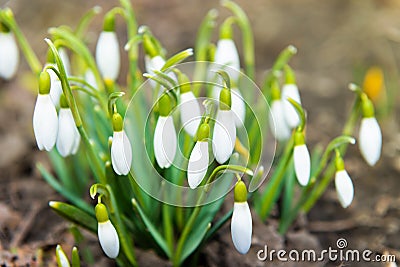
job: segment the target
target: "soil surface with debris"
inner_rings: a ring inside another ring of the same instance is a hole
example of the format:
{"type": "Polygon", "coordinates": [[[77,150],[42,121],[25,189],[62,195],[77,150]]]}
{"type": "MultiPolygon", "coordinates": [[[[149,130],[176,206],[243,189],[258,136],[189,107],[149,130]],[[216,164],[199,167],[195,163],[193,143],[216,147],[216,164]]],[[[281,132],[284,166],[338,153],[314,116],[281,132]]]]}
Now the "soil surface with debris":
{"type": "MultiPolygon", "coordinates": [[[[303,104],[308,113],[308,142],[311,149],[318,144],[326,145],[331,139],[339,135],[354,96],[346,87],[350,81],[362,82],[360,72],[373,65],[380,66],[392,84],[386,88],[398,92],[398,64],[400,57],[400,2],[395,0],[333,1],[303,0],[288,0],[274,1],[258,0],[248,1],[238,1],[247,13],[253,26],[256,45],[258,84],[280,51],[290,43],[298,47],[298,54],[292,59],[292,65],[298,74],[298,83],[301,91],[303,104]]],[[[325,249],[336,246],[337,238],[345,238],[348,242],[348,248],[361,250],[369,249],[376,253],[388,253],[396,255],[400,262],[400,180],[400,108],[398,104],[393,113],[380,119],[383,135],[383,146],[382,157],[375,167],[370,167],[362,160],[357,146],[351,147],[345,158],[347,169],[353,179],[355,187],[355,198],[349,209],[341,209],[332,184],[318,203],[307,216],[301,216],[285,237],[277,234],[277,223],[273,218],[263,224],[254,213],[253,245],[249,253],[244,256],[237,253],[232,245],[229,224],[225,225],[212,242],[202,250],[200,266],[386,266],[381,263],[355,262],[351,263],[331,262],[308,263],[261,262],[257,258],[257,252],[265,246],[275,249],[325,249]]],[[[0,81],[0,264],[7,266],[55,266],[55,247],[59,242],[69,252],[74,242],[67,223],[51,211],[47,205],[48,201],[62,199],[44,182],[35,166],[38,161],[49,166],[46,153],[37,151],[32,128],[32,114],[35,98],[36,81],[31,78],[27,64],[22,60],[17,78],[9,82],[0,81]]],[[[198,25],[209,9],[218,7],[223,18],[228,12],[219,7],[218,1],[189,1],[179,0],[159,1],[132,0],[139,23],[148,25],[171,54],[194,45],[198,25]]],[[[64,24],[75,26],[79,17],[92,6],[99,5],[106,10],[118,4],[116,0],[109,1],[11,0],[6,4],[14,9],[15,16],[27,38],[44,62],[47,45],[42,41],[47,35],[47,28],[64,24]]],[[[141,250],[137,253],[140,266],[169,266],[168,262],[156,256],[154,252],[141,250]]],[[[102,254],[95,236],[87,234],[87,246],[93,253],[97,266],[114,266],[102,254]]],[[[102,29],[100,16],[94,23],[88,36],[90,48],[94,49],[98,32],[102,29]]],[[[118,33],[123,44],[126,40],[122,20],[117,20],[118,33]]],[[[226,200],[226,211],[232,203],[226,200]]],[[[0,0],[2,6],[7,3],[0,0]]]]}

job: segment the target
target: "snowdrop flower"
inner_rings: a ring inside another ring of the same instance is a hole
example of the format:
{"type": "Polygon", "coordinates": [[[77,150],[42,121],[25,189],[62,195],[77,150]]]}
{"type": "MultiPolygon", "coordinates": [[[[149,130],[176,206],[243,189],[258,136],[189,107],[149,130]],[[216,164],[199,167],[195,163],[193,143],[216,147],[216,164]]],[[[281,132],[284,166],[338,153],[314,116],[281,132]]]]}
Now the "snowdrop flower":
{"type": "Polygon", "coordinates": [[[310,177],[311,164],[309,151],[305,143],[304,136],[303,132],[300,132],[296,131],[295,136],[294,159],[294,164],[296,176],[298,181],[300,185],[305,186],[308,184],[310,177]]]}
{"type": "Polygon", "coordinates": [[[156,160],[158,165],[162,168],[169,168],[174,160],[177,148],[177,136],[171,113],[172,107],[168,93],[164,93],[160,98],[158,103],[159,109],[159,117],[156,126],[154,135],[153,146],[156,160]]]}
{"type": "Polygon", "coordinates": [[[215,158],[218,163],[222,164],[228,160],[232,154],[234,147],[236,139],[236,129],[234,119],[234,115],[231,109],[231,93],[228,88],[224,87],[221,91],[220,96],[219,106],[214,126],[212,142],[213,154],[215,158]]]}
{"type": "Polygon", "coordinates": [[[120,57],[119,44],[117,36],[114,30],[115,28],[115,23],[113,15],[110,14],[105,17],[104,22],[103,30],[100,34],[97,44],[96,49],[96,62],[100,72],[104,79],[115,81],[118,77],[120,69],[120,57]]]}
{"type": "Polygon", "coordinates": [[[70,264],[68,259],[65,253],[59,244],[58,246],[57,244],[56,251],[56,255],[57,263],[59,267],[70,267],[70,264]]]}
{"type": "Polygon", "coordinates": [[[354,187],[351,179],[344,167],[344,163],[343,159],[338,154],[335,160],[336,168],[335,181],[335,185],[339,201],[343,208],[347,208],[351,203],[353,199],[354,195],[354,187]]]}
{"type": "Polygon", "coordinates": [[[117,232],[115,228],[109,219],[107,209],[105,205],[101,203],[98,203],[95,208],[95,213],[98,223],[98,235],[99,241],[103,251],[110,258],[116,258],[119,253],[119,238],[117,232]]]}
{"type": "Polygon", "coordinates": [[[71,69],[70,67],[70,63],[67,51],[65,48],[61,47],[58,50],[59,55],[64,66],[67,76],[71,75],[70,74],[71,69]]]}
{"type": "Polygon", "coordinates": [[[0,29],[0,77],[6,80],[10,79],[16,74],[18,66],[19,60],[19,52],[17,44],[13,33],[6,29],[4,24],[0,24],[0,29]]]}
{"type": "Polygon", "coordinates": [[[294,128],[298,126],[300,122],[300,118],[295,109],[292,105],[287,99],[290,98],[297,102],[299,104],[301,104],[301,100],[298,88],[295,81],[295,77],[293,72],[289,66],[286,66],[285,71],[286,76],[286,80],[284,85],[282,89],[282,100],[284,104],[284,111],[285,119],[287,124],[290,128],[294,128]]]}
{"type": "Polygon", "coordinates": [[[238,252],[242,254],[246,254],[250,248],[251,244],[252,234],[252,219],[250,210],[249,206],[247,202],[247,190],[246,186],[243,181],[238,181],[235,186],[234,193],[234,205],[232,217],[231,222],[231,234],[233,243],[238,252]]]}
{"type": "MultiPolygon", "coordinates": [[[[62,85],[60,80],[56,73],[51,69],[47,69],[48,74],[49,73],[51,81],[50,96],[53,102],[56,107],[59,107],[60,97],[63,91],[62,90],[62,85]]],[[[48,61],[46,64],[46,68],[48,66],[52,66],[56,69],[58,70],[57,65],[54,63],[48,63],[51,62],[52,61],[48,61]]]]}
{"type": "Polygon", "coordinates": [[[33,116],[33,127],[36,140],[39,150],[45,150],[50,151],[54,146],[56,142],[57,135],[58,129],[58,123],[57,112],[49,93],[50,91],[51,82],[50,75],[46,72],[41,72],[39,80],[39,92],[35,106],[33,116]]]}
{"type": "Polygon", "coordinates": [[[209,162],[208,141],[210,130],[208,122],[204,122],[200,127],[197,136],[197,141],[190,155],[187,173],[188,177],[188,181],[190,188],[194,189],[199,185],[205,176],[207,172],[209,162]]]}
{"type": "Polygon", "coordinates": [[[65,157],[70,155],[74,155],[78,150],[80,142],[80,135],[76,126],[71,110],[68,105],[66,100],[64,94],[62,94],[60,100],[60,107],[58,121],[58,133],[57,137],[56,144],[57,149],[61,156],[65,157]]]}
{"type": "Polygon", "coordinates": [[[382,145],[382,136],[380,128],[374,114],[374,108],[372,102],[365,96],[362,100],[362,104],[363,118],[361,122],[359,133],[359,148],[363,157],[370,166],[374,166],[380,158],[382,145]]]}
{"type": "Polygon", "coordinates": [[[180,106],[179,104],[181,122],[185,130],[190,136],[194,137],[196,133],[200,123],[201,119],[201,113],[199,104],[196,98],[191,90],[191,86],[188,79],[184,74],[180,73],[178,76],[180,87],[180,106]]]}
{"type": "Polygon", "coordinates": [[[115,172],[119,175],[127,175],[130,171],[132,160],[132,150],[130,141],[123,128],[123,119],[119,113],[113,113],[113,129],[114,131],[112,141],[111,149],[111,153],[112,165],[115,172]]]}
{"type": "MultiPolygon", "coordinates": [[[[239,89],[235,87],[231,89],[232,97],[232,106],[231,108],[235,116],[234,115],[235,123],[236,127],[242,127],[245,119],[246,109],[244,99],[239,89]]],[[[212,95],[213,98],[218,100],[219,99],[219,95],[221,91],[221,87],[217,85],[213,86],[212,95]]]]}
{"type": "Polygon", "coordinates": [[[276,81],[271,88],[272,94],[272,98],[271,109],[269,115],[269,120],[270,128],[273,134],[278,141],[283,141],[288,140],[291,134],[291,130],[288,126],[285,119],[284,108],[284,103],[281,99],[280,92],[276,81]]]}

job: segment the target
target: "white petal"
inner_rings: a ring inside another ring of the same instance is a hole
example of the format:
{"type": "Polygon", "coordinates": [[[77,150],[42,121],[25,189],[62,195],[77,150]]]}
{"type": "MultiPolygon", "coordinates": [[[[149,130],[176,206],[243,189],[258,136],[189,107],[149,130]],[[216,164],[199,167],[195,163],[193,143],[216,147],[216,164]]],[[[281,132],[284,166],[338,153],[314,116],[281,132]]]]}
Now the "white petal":
{"type": "Polygon", "coordinates": [[[287,99],[287,98],[291,98],[292,99],[301,105],[301,101],[299,91],[297,85],[293,84],[286,84],[283,86],[282,93],[282,99],[284,103],[284,109],[285,117],[287,125],[291,128],[294,128],[299,125],[300,121],[299,115],[298,114],[293,106],[287,99]]]}
{"type": "Polygon", "coordinates": [[[161,69],[165,64],[166,63],[164,59],[159,55],[152,58],[149,58],[149,56],[146,56],[145,59],[145,63],[146,71],[150,74],[154,74],[154,72],[155,70],[160,71],[161,69]]]}
{"type": "Polygon", "coordinates": [[[67,76],[71,75],[70,74],[70,63],[67,51],[66,49],[61,47],[61,48],[58,49],[58,52],[63,63],[67,76]]]}
{"type": "Polygon", "coordinates": [[[160,116],[158,119],[155,130],[153,143],[155,156],[156,160],[158,164],[161,168],[169,168],[172,164],[175,157],[177,146],[177,137],[175,127],[173,123],[173,120],[171,116],[164,117],[160,116]]]}
{"type": "Polygon", "coordinates": [[[70,267],[70,264],[68,259],[66,255],[59,245],[58,244],[56,252],[58,256],[60,266],[63,267],[70,267]]]}
{"type": "Polygon", "coordinates": [[[119,175],[127,175],[130,170],[132,159],[132,150],[130,141],[125,132],[126,131],[121,131],[117,132],[114,132],[113,137],[111,148],[112,165],[115,172],[119,175]]]}
{"type": "Polygon", "coordinates": [[[272,132],[277,140],[282,141],[289,139],[289,138],[291,134],[291,130],[288,126],[285,119],[284,115],[283,104],[282,100],[279,99],[272,102],[271,107],[271,111],[269,115],[269,120],[270,128],[272,132]]]}
{"type": "Polygon", "coordinates": [[[249,207],[247,202],[243,202],[239,203],[234,203],[231,225],[231,234],[233,243],[238,252],[242,254],[246,254],[250,248],[251,244],[252,234],[252,219],[249,207]]]}
{"type": "Polygon", "coordinates": [[[4,79],[9,80],[16,74],[19,62],[19,52],[17,44],[13,34],[11,32],[5,33],[0,31],[0,77],[4,79]]]}
{"type": "Polygon", "coordinates": [[[37,143],[40,150],[46,149],[44,150],[50,151],[54,146],[56,142],[57,135],[58,129],[58,122],[57,113],[53,103],[49,95],[43,95],[39,94],[36,103],[33,116],[33,127],[37,143]]]}
{"type": "Polygon", "coordinates": [[[85,80],[88,84],[97,89],[98,89],[96,81],[96,79],[93,72],[91,71],[93,70],[87,69],[85,73],[85,80]]]}
{"type": "Polygon", "coordinates": [[[214,156],[218,163],[222,164],[227,161],[232,154],[234,147],[236,139],[236,130],[233,114],[231,110],[218,110],[218,111],[214,127],[213,136],[213,140],[212,144],[214,156]]]}
{"type": "MultiPolygon", "coordinates": [[[[51,82],[50,95],[53,102],[56,107],[59,107],[59,103],[60,97],[62,93],[62,87],[61,82],[56,74],[52,69],[48,69],[47,72],[49,73],[51,82]]],[[[48,63],[45,65],[47,66],[51,65],[57,69],[58,69],[56,64],[52,64],[48,63]]]]}
{"type": "Polygon", "coordinates": [[[368,164],[372,166],[376,164],[380,157],[382,145],[382,136],[380,128],[378,123],[375,117],[369,118],[363,118],[361,122],[360,130],[359,135],[359,147],[362,155],[368,164]]]}
{"type": "Polygon", "coordinates": [[[101,32],[97,43],[96,52],[96,62],[99,68],[99,70],[103,77],[113,80],[116,80],[119,74],[120,68],[120,56],[119,45],[117,36],[115,32],[108,32],[105,31],[101,32]]]}
{"type": "Polygon", "coordinates": [[[348,174],[345,170],[340,171],[336,172],[335,177],[335,185],[339,200],[343,208],[347,208],[351,203],[353,199],[354,195],[354,187],[351,179],[348,174]]]}
{"type": "Polygon", "coordinates": [[[57,149],[61,156],[65,157],[71,155],[75,147],[75,144],[77,131],[73,117],[70,108],[61,108],[59,111],[58,132],[56,144],[57,149]]]}
{"type": "Polygon", "coordinates": [[[220,86],[216,85],[214,87],[213,85],[212,94],[212,98],[218,101],[219,101],[220,91],[221,93],[222,88],[220,86]]]}
{"type": "Polygon", "coordinates": [[[201,182],[205,176],[208,168],[209,161],[208,142],[201,141],[196,143],[190,155],[188,167],[188,180],[189,186],[193,189],[197,187],[201,182]]]}
{"type": "Polygon", "coordinates": [[[119,239],[116,230],[112,224],[111,221],[107,220],[109,221],[102,223],[98,223],[98,236],[100,244],[105,254],[110,258],[115,258],[118,256],[119,252],[119,239]]]}
{"type": "Polygon", "coordinates": [[[190,92],[182,93],[180,96],[180,104],[179,106],[180,110],[181,122],[186,132],[193,137],[196,133],[200,122],[201,120],[201,113],[199,104],[194,95],[193,92],[189,91],[190,92]]]}
{"type": "Polygon", "coordinates": [[[299,145],[294,147],[294,163],[295,171],[297,178],[298,182],[303,186],[307,185],[309,181],[310,175],[310,170],[311,166],[310,159],[310,155],[306,145],[304,143],[303,145],[299,145]]]}
{"type": "Polygon", "coordinates": [[[225,69],[228,73],[231,79],[236,83],[238,82],[239,75],[240,69],[240,62],[238,52],[236,47],[235,44],[232,39],[220,39],[217,44],[217,46],[215,54],[215,63],[228,66],[231,67],[225,69]]]}
{"type": "Polygon", "coordinates": [[[231,92],[232,94],[232,106],[231,108],[235,115],[234,120],[235,118],[235,125],[238,127],[242,127],[245,119],[245,113],[246,109],[244,100],[242,95],[238,89],[236,88],[232,88],[231,92]]]}

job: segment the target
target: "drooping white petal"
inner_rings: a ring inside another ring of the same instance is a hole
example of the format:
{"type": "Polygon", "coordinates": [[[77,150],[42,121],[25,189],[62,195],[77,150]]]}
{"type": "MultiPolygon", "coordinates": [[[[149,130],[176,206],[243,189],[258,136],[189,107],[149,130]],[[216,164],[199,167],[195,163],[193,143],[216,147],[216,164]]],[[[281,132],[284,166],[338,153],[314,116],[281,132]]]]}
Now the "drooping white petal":
{"type": "Polygon", "coordinates": [[[156,160],[158,164],[161,168],[169,168],[172,164],[175,157],[176,152],[177,148],[177,136],[174,124],[173,125],[173,120],[171,116],[163,117],[165,116],[160,116],[158,119],[155,130],[153,143],[155,156],[156,160]]]}
{"type": "MultiPolygon", "coordinates": [[[[164,66],[166,62],[165,59],[158,55],[152,58],[146,55],[145,58],[145,64],[146,72],[150,74],[151,75],[156,75],[155,72],[156,71],[161,71],[162,67],[164,66]]],[[[175,74],[172,72],[168,72],[167,74],[168,76],[176,81],[177,81],[175,74]]],[[[152,88],[156,88],[157,83],[153,80],[150,79],[150,83],[152,87],[152,88]]],[[[161,90],[158,92],[160,93],[163,91],[161,90]]]]}
{"type": "Polygon", "coordinates": [[[343,208],[347,208],[351,203],[353,199],[354,195],[354,187],[351,179],[345,169],[340,171],[336,172],[335,177],[335,185],[338,197],[339,200],[343,208]]]}
{"type": "Polygon", "coordinates": [[[57,135],[58,129],[58,122],[57,113],[49,94],[45,95],[39,94],[37,98],[33,115],[33,127],[36,140],[38,146],[40,150],[44,150],[50,151],[54,146],[56,142],[57,135]]]}
{"type": "Polygon", "coordinates": [[[80,136],[75,124],[70,108],[60,108],[59,113],[58,128],[58,132],[56,144],[57,149],[61,156],[65,157],[75,153],[72,152],[76,152],[79,146],[80,136]]]}
{"type": "Polygon", "coordinates": [[[234,118],[236,127],[242,127],[245,119],[246,106],[242,95],[239,89],[237,88],[232,88],[231,92],[232,100],[232,105],[231,109],[235,115],[234,118]]]}
{"type": "Polygon", "coordinates": [[[196,143],[190,155],[187,173],[188,177],[188,181],[190,188],[194,189],[199,185],[205,176],[208,168],[209,158],[208,146],[208,142],[204,141],[196,142],[196,143]]]}
{"type": "Polygon", "coordinates": [[[93,72],[91,71],[93,70],[87,69],[84,76],[85,77],[85,81],[90,85],[95,88],[98,89],[96,79],[93,72]]]}
{"type": "Polygon", "coordinates": [[[303,145],[299,145],[294,147],[294,164],[296,176],[298,181],[300,185],[304,186],[308,184],[310,176],[311,163],[310,162],[310,155],[306,145],[304,143],[303,145]]]}
{"type": "Polygon", "coordinates": [[[98,236],[100,244],[105,254],[110,258],[115,258],[118,256],[119,252],[119,238],[115,228],[114,227],[111,222],[109,220],[103,223],[98,223],[98,236]]]}
{"type": "Polygon", "coordinates": [[[231,110],[218,110],[213,132],[213,138],[212,142],[213,152],[214,156],[218,163],[222,164],[227,161],[232,154],[234,147],[236,139],[236,129],[234,119],[234,115],[231,110]]]}
{"type": "Polygon", "coordinates": [[[375,117],[371,117],[369,118],[363,118],[361,122],[359,134],[359,147],[362,155],[368,164],[372,166],[376,164],[380,157],[382,145],[382,136],[380,128],[378,123],[375,117]]]}
{"type": "Polygon", "coordinates": [[[252,234],[252,219],[250,210],[247,202],[243,202],[239,203],[234,203],[231,225],[231,234],[233,243],[238,252],[242,254],[246,254],[250,248],[251,244],[252,234]]]}
{"type": "Polygon", "coordinates": [[[5,33],[0,31],[0,77],[4,79],[9,80],[16,74],[19,62],[19,52],[17,44],[14,36],[11,32],[5,33]]]}
{"type": "Polygon", "coordinates": [[[289,138],[291,134],[291,130],[288,126],[285,119],[284,113],[283,104],[282,100],[278,99],[279,100],[274,100],[271,105],[271,110],[269,116],[269,120],[270,128],[272,132],[277,140],[282,141],[289,139],[289,138]]]}
{"type": "Polygon", "coordinates": [[[299,125],[300,121],[299,115],[298,114],[295,109],[292,105],[287,99],[290,98],[297,102],[297,103],[301,104],[301,100],[299,92],[297,85],[293,84],[285,84],[282,89],[282,98],[284,105],[284,111],[285,119],[287,124],[290,128],[294,128],[299,125]]]}
{"type": "Polygon", "coordinates": [[[129,139],[124,130],[113,133],[113,138],[111,147],[111,151],[112,165],[115,172],[119,175],[126,175],[129,173],[132,161],[132,148],[129,139]]]}
{"type": "Polygon", "coordinates": [[[96,62],[99,68],[99,70],[103,78],[107,78],[115,81],[118,77],[120,69],[120,55],[118,39],[115,32],[101,31],[97,44],[96,49],[96,62]]]}
{"type": "MultiPolygon", "coordinates": [[[[56,107],[59,107],[59,103],[60,97],[62,93],[62,87],[61,82],[58,77],[56,73],[51,69],[47,69],[48,74],[49,72],[51,82],[50,95],[53,102],[56,107]]],[[[57,69],[58,69],[56,64],[48,63],[45,65],[48,66],[50,65],[57,69]]]]}
{"type": "Polygon", "coordinates": [[[201,120],[201,113],[199,104],[194,95],[193,92],[189,91],[189,92],[182,93],[180,96],[180,106],[179,104],[180,112],[181,122],[186,132],[193,137],[196,133],[200,122],[201,120]]]}
{"type": "Polygon", "coordinates": [[[215,54],[215,63],[228,66],[231,67],[225,69],[228,73],[231,79],[236,83],[238,82],[239,75],[240,69],[240,62],[238,52],[235,44],[233,40],[231,39],[220,39],[217,44],[217,46],[215,54]]]}
{"type": "Polygon", "coordinates": [[[67,76],[71,75],[70,74],[71,69],[70,68],[70,63],[67,51],[65,48],[62,47],[58,49],[58,52],[63,63],[67,76]]]}
{"type": "Polygon", "coordinates": [[[65,253],[62,249],[60,245],[57,245],[56,252],[57,258],[57,263],[58,263],[60,267],[70,267],[70,264],[68,259],[65,253]]]}

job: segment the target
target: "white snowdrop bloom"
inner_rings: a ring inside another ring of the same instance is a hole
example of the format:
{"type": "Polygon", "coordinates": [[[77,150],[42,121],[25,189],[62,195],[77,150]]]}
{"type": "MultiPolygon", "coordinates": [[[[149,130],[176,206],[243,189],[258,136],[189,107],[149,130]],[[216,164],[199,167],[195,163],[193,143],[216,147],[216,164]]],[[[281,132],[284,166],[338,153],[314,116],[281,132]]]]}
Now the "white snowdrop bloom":
{"type": "Polygon", "coordinates": [[[234,83],[238,82],[240,71],[240,61],[237,49],[235,44],[233,40],[229,38],[225,38],[218,41],[217,46],[215,53],[215,57],[214,61],[218,64],[227,66],[230,68],[223,68],[229,75],[231,79],[234,83]]]}
{"type": "Polygon", "coordinates": [[[57,245],[56,249],[56,253],[57,263],[59,267],[70,267],[70,264],[68,259],[65,253],[62,249],[60,245],[57,245]]]}
{"type": "Polygon", "coordinates": [[[234,115],[231,110],[224,110],[218,109],[217,116],[215,122],[213,133],[212,144],[213,150],[213,154],[215,158],[218,163],[222,164],[228,160],[232,154],[235,145],[236,137],[236,129],[234,119],[234,115]]]}
{"type": "Polygon", "coordinates": [[[61,60],[63,63],[67,76],[69,76],[71,72],[70,62],[67,51],[65,48],[62,47],[58,49],[59,57],[60,55],[61,60]]]}
{"type": "Polygon", "coordinates": [[[16,74],[19,62],[19,52],[17,44],[13,33],[9,32],[0,32],[0,77],[6,80],[10,79],[16,74]]]}
{"type": "Polygon", "coordinates": [[[57,149],[61,156],[65,157],[67,156],[76,154],[79,147],[80,141],[80,135],[74,121],[72,113],[70,108],[65,106],[63,102],[66,100],[61,99],[61,107],[59,111],[58,124],[58,132],[56,144],[57,149]]]}
{"type": "Polygon", "coordinates": [[[370,166],[374,166],[380,158],[382,145],[382,134],[378,123],[375,117],[368,117],[362,119],[359,132],[359,148],[363,157],[370,166]]]}
{"type": "Polygon", "coordinates": [[[288,140],[291,134],[291,130],[288,126],[285,119],[283,103],[282,99],[278,99],[273,101],[271,105],[271,109],[269,115],[269,120],[270,128],[273,134],[277,140],[282,141],[288,140]]]}
{"type": "Polygon", "coordinates": [[[209,162],[208,141],[210,131],[209,126],[207,121],[201,125],[197,135],[198,140],[195,145],[190,155],[187,173],[188,177],[188,181],[190,188],[194,189],[199,185],[205,176],[207,172],[209,162]]]}
{"type": "Polygon", "coordinates": [[[346,170],[340,170],[336,172],[335,177],[335,185],[339,201],[343,208],[347,208],[352,202],[354,195],[354,187],[351,179],[346,170]]]}
{"type": "Polygon", "coordinates": [[[119,44],[117,36],[114,31],[101,31],[97,44],[96,49],[96,62],[100,72],[104,79],[109,79],[115,81],[118,77],[120,69],[120,57],[119,44]]]}
{"type": "Polygon", "coordinates": [[[121,115],[118,113],[113,113],[113,127],[114,131],[113,136],[111,147],[111,155],[112,165],[115,172],[119,175],[127,175],[130,171],[132,160],[132,149],[130,141],[123,128],[123,123],[121,115]]]}
{"type": "Polygon", "coordinates": [[[304,186],[308,184],[310,177],[311,164],[310,155],[307,147],[305,144],[304,138],[304,134],[301,132],[296,132],[295,135],[295,145],[293,154],[294,158],[294,164],[296,176],[298,181],[300,185],[304,186]]]}
{"type": "Polygon", "coordinates": [[[46,72],[42,72],[40,75],[39,92],[35,106],[33,116],[33,127],[36,140],[39,150],[45,150],[50,151],[54,146],[56,142],[57,135],[58,129],[58,123],[57,112],[49,93],[50,87],[50,75],[46,72]]]}
{"type": "Polygon", "coordinates": [[[179,104],[181,121],[185,131],[191,136],[194,137],[196,133],[200,123],[201,119],[201,112],[199,104],[194,95],[192,91],[187,91],[189,92],[185,92],[181,93],[180,98],[180,106],[179,104]]]}
{"type": "Polygon", "coordinates": [[[119,238],[117,232],[115,228],[109,219],[107,210],[104,204],[100,203],[96,205],[95,211],[98,224],[98,236],[101,247],[105,254],[110,258],[116,258],[119,253],[119,238]]]}
{"type": "Polygon", "coordinates": [[[231,93],[232,91],[232,106],[231,108],[235,116],[234,115],[235,123],[236,127],[242,127],[245,119],[246,106],[242,95],[239,89],[237,88],[232,88],[231,93]]]}
{"type": "Polygon", "coordinates": [[[160,71],[165,64],[167,62],[159,55],[155,56],[151,58],[150,56],[146,55],[145,58],[145,64],[146,72],[152,75],[154,75],[154,71],[160,71]]]}
{"type": "Polygon", "coordinates": [[[155,157],[158,164],[161,168],[169,168],[172,164],[175,157],[176,152],[177,148],[177,136],[172,116],[162,116],[160,115],[157,122],[154,135],[154,140],[153,142],[155,157]]]}
{"type": "Polygon", "coordinates": [[[297,103],[301,104],[301,101],[299,92],[298,88],[296,84],[285,84],[282,89],[282,98],[284,105],[284,111],[285,119],[287,124],[290,128],[294,128],[299,125],[300,121],[299,115],[298,114],[295,109],[292,105],[287,99],[290,98],[297,102],[297,103]]]}
{"type": "MultiPolygon", "coordinates": [[[[51,69],[47,69],[48,74],[49,73],[51,80],[51,82],[50,95],[53,102],[56,107],[59,107],[59,103],[61,94],[63,93],[62,88],[61,82],[58,77],[56,73],[51,69]]],[[[58,70],[57,65],[53,63],[47,63],[46,66],[52,65],[52,66],[58,70]]]]}
{"type": "Polygon", "coordinates": [[[234,191],[234,197],[235,201],[234,204],[232,217],[231,222],[231,235],[233,243],[238,252],[242,254],[246,254],[249,250],[251,245],[252,233],[252,219],[250,210],[249,206],[247,202],[247,190],[245,184],[240,180],[236,185],[234,191]]]}

